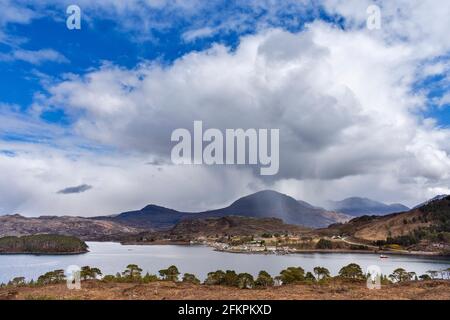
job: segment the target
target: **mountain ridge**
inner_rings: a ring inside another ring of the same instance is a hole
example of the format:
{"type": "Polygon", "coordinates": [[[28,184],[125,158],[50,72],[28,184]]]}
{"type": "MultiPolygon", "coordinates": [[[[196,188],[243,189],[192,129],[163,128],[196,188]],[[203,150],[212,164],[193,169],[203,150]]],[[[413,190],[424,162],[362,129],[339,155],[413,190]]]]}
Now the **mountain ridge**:
{"type": "MultiPolygon", "coordinates": [[[[306,202],[297,200],[287,195],[271,190],[263,190],[240,198],[236,200],[228,206],[217,209],[198,212],[183,212],[151,204],[146,206],[140,210],[124,212],[114,217],[108,217],[106,219],[128,225],[134,227],[138,226],[159,229],[169,229],[182,220],[187,219],[192,219],[215,218],[233,215],[237,216],[263,218],[280,218],[286,223],[318,228],[323,227],[338,222],[348,221],[351,217],[344,214],[328,211],[322,208],[316,207],[306,202]]],[[[105,219],[104,217],[97,217],[94,219],[105,219]]]]}
{"type": "Polygon", "coordinates": [[[410,208],[399,203],[390,204],[386,204],[369,198],[361,197],[351,197],[338,201],[327,201],[325,207],[326,209],[344,213],[356,217],[370,214],[377,215],[384,215],[397,212],[401,212],[410,210],[410,208]]]}

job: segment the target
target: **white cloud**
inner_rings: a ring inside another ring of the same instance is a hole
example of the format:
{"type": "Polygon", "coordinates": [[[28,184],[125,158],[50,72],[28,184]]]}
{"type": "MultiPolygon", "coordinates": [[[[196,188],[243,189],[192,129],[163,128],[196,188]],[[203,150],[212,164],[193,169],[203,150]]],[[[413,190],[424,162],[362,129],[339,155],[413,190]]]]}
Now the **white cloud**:
{"type": "Polygon", "coordinates": [[[215,32],[212,28],[208,27],[204,27],[206,28],[195,29],[187,31],[182,35],[183,39],[187,42],[195,41],[196,39],[201,38],[207,37],[213,35],[215,32]]]}
{"type": "Polygon", "coordinates": [[[33,64],[38,65],[44,62],[50,61],[52,62],[65,63],[70,62],[65,56],[58,52],[52,49],[29,50],[19,49],[14,49],[9,53],[0,53],[0,61],[15,61],[19,60],[33,64]]]}
{"type": "Polygon", "coordinates": [[[1,142],[0,150],[16,150],[15,156],[0,153],[0,170],[2,177],[0,181],[0,214],[17,213],[33,216],[49,214],[91,216],[109,214],[141,208],[150,203],[164,205],[182,210],[208,209],[228,204],[229,200],[249,192],[248,183],[253,180],[251,173],[230,168],[224,171],[204,170],[199,167],[182,167],[166,165],[158,166],[146,165],[148,157],[122,155],[115,157],[93,153],[57,150],[50,147],[1,142]],[[56,192],[71,185],[85,185],[93,186],[88,192],[69,194],[61,194],[56,192]],[[208,197],[199,197],[200,194],[208,194],[208,197]]]}
{"type": "MultiPolygon", "coordinates": [[[[374,3],[380,5],[382,21],[382,25],[381,30],[373,30],[374,35],[378,34],[389,42],[404,42],[414,48],[415,55],[423,58],[435,55],[444,54],[450,49],[450,37],[448,37],[448,31],[449,25],[448,14],[450,11],[450,2],[446,1],[439,2],[432,0],[398,0],[396,1],[384,0],[374,3]]],[[[368,16],[366,12],[367,6],[375,4],[370,0],[323,0],[324,7],[330,12],[339,14],[345,17],[347,22],[347,26],[359,28],[364,25],[368,16]]]]}
{"type": "MultiPolygon", "coordinates": [[[[130,69],[107,64],[84,75],[72,75],[59,83],[47,85],[47,98],[40,97],[35,103],[35,112],[60,107],[75,121],[70,136],[56,135],[65,142],[57,147],[3,143],[2,149],[17,151],[15,157],[0,154],[1,190],[7,190],[0,197],[4,212],[19,211],[31,214],[52,213],[90,215],[138,208],[152,202],[180,209],[203,209],[222,205],[245,193],[268,186],[306,200],[317,202],[354,195],[368,196],[389,202],[403,202],[412,205],[447,189],[450,181],[450,130],[439,127],[432,119],[423,119],[418,112],[427,106],[425,93],[410,90],[419,78],[444,72],[445,68],[429,62],[449,51],[448,25],[442,15],[447,5],[429,1],[381,2],[383,22],[380,32],[366,30],[364,26],[368,1],[348,2],[328,0],[324,2],[328,11],[346,16],[347,24],[344,30],[319,22],[312,23],[299,34],[264,27],[278,16],[281,7],[265,2],[249,2],[253,12],[270,9],[258,25],[256,33],[242,38],[235,52],[219,44],[206,51],[189,53],[168,66],[147,62],[130,69]],[[280,175],[274,180],[263,182],[247,168],[156,166],[144,165],[156,158],[163,159],[170,154],[170,134],[174,128],[191,128],[193,120],[202,120],[205,126],[219,128],[279,128],[281,140],[280,153],[280,175]],[[62,197],[54,191],[82,184],[94,186],[89,192],[62,197]],[[83,151],[78,144],[81,138],[113,149],[105,153],[83,151]],[[69,147],[71,142],[77,146],[76,150],[69,147]]],[[[138,8],[135,2],[111,1],[101,4],[90,2],[79,3],[89,16],[94,13],[88,9],[106,10],[125,19],[138,8]]],[[[254,23],[254,14],[226,20],[218,20],[215,26],[192,23],[191,31],[220,26],[218,30],[243,30],[254,23]]],[[[148,4],[158,9],[178,3],[188,15],[195,15],[198,3],[153,1],[148,4]]],[[[35,132],[36,128],[26,127],[20,119],[10,117],[10,132],[16,127],[35,132]]],[[[124,27],[136,27],[130,20],[124,27]]],[[[158,26],[150,22],[142,28],[158,26]]]]}
{"type": "MultiPolygon", "coordinates": [[[[396,181],[395,187],[403,186],[406,201],[412,202],[426,196],[428,187],[436,188],[436,183],[443,185],[448,181],[447,174],[450,170],[448,137],[449,132],[417,116],[417,111],[423,107],[425,97],[411,92],[419,59],[407,44],[388,44],[364,30],[344,31],[322,23],[313,23],[305,32],[294,34],[279,30],[271,30],[243,38],[235,53],[218,44],[208,51],[188,54],[167,68],[156,63],[144,64],[130,70],[108,65],[81,77],[74,77],[49,88],[50,98],[43,104],[65,106],[65,110],[77,119],[74,126],[76,133],[100,143],[116,147],[123,151],[167,157],[170,151],[170,132],[179,127],[191,128],[193,120],[203,120],[205,126],[220,128],[280,128],[281,143],[280,152],[280,174],[276,179],[313,180],[318,184],[333,186],[333,181],[352,181],[352,177],[379,176],[381,180],[358,191],[381,196],[381,189],[390,190],[385,181],[396,181]],[[419,196],[415,193],[417,188],[423,188],[419,196]],[[417,184],[414,179],[422,179],[423,184],[417,184]]],[[[339,189],[343,196],[355,188],[339,189]]]]}

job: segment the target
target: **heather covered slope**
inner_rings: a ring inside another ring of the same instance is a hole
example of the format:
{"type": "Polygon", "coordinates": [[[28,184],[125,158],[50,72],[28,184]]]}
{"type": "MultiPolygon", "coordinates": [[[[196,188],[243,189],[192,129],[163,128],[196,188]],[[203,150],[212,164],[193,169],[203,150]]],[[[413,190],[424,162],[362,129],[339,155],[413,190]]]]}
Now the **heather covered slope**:
{"type": "Polygon", "coordinates": [[[204,237],[252,236],[260,236],[264,234],[275,234],[273,233],[284,234],[291,233],[298,234],[305,233],[311,230],[311,229],[296,225],[285,224],[281,219],[273,218],[261,218],[234,216],[224,216],[226,217],[198,219],[189,219],[181,221],[168,231],[145,232],[135,235],[125,236],[123,241],[129,243],[134,242],[138,243],[158,241],[168,239],[177,242],[186,242],[204,237]]]}
{"type": "Polygon", "coordinates": [[[63,216],[59,217],[53,216],[45,216],[34,218],[30,218],[16,214],[10,215],[0,216],[0,236],[18,236],[40,234],[56,234],[74,236],[84,240],[112,240],[116,237],[125,234],[135,233],[143,230],[127,226],[122,225],[111,221],[90,219],[87,218],[63,216]]]}
{"type": "Polygon", "coordinates": [[[66,284],[57,284],[35,287],[0,288],[0,299],[17,300],[63,300],[179,300],[237,300],[241,299],[252,300],[385,300],[450,300],[450,280],[432,280],[430,281],[415,281],[396,284],[384,285],[381,290],[368,290],[365,281],[359,282],[333,282],[323,285],[297,284],[259,289],[247,290],[226,286],[219,286],[197,285],[189,283],[176,283],[169,281],[159,281],[146,284],[126,283],[112,283],[97,281],[83,281],[81,290],[68,290],[66,284]]]}
{"type": "Polygon", "coordinates": [[[345,224],[337,224],[318,231],[321,235],[347,235],[361,240],[385,242],[393,244],[397,244],[414,249],[420,248],[425,250],[433,246],[437,246],[445,251],[450,244],[450,195],[442,199],[432,201],[420,207],[406,212],[396,213],[384,216],[364,216],[353,219],[345,224]]]}

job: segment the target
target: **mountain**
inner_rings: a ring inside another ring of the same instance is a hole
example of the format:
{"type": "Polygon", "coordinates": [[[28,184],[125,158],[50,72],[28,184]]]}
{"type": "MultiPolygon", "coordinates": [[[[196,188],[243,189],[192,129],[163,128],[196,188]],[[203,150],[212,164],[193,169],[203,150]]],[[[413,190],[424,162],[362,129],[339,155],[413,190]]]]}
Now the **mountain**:
{"type": "Polygon", "coordinates": [[[16,214],[10,215],[0,216],[0,237],[9,236],[24,236],[40,234],[56,234],[70,236],[74,236],[83,240],[112,240],[125,234],[137,233],[143,230],[123,225],[110,221],[90,219],[88,218],[63,216],[59,217],[53,216],[43,216],[35,218],[30,218],[16,214]]]}
{"type": "Polygon", "coordinates": [[[95,217],[94,219],[113,221],[122,225],[125,225],[133,227],[149,229],[167,229],[173,226],[178,222],[186,218],[201,218],[201,215],[180,212],[175,210],[155,205],[148,205],[140,210],[124,212],[114,216],[95,217]]]}
{"type": "Polygon", "coordinates": [[[428,250],[437,244],[441,248],[450,250],[450,195],[442,199],[433,201],[422,206],[405,212],[391,214],[383,216],[364,216],[355,218],[344,224],[338,224],[332,225],[325,229],[316,231],[322,235],[332,236],[333,235],[341,235],[350,236],[357,239],[372,241],[386,241],[406,246],[428,246],[428,248],[423,247],[419,250],[428,250]]]}
{"type": "Polygon", "coordinates": [[[401,212],[408,211],[409,208],[401,204],[387,204],[366,198],[356,197],[352,197],[339,201],[328,201],[325,207],[329,210],[332,210],[350,215],[356,217],[370,214],[371,215],[383,215],[397,212],[401,212]]]}
{"type": "Polygon", "coordinates": [[[221,215],[219,216],[230,215],[235,215],[260,218],[271,217],[282,219],[285,223],[301,225],[309,227],[317,227],[326,226],[333,223],[345,221],[349,218],[343,215],[339,215],[329,212],[324,209],[315,207],[303,201],[299,201],[289,196],[275,191],[265,190],[247,196],[239,199],[226,208],[204,212],[206,214],[221,215]]]}
{"type": "Polygon", "coordinates": [[[438,195],[418,205],[412,208],[415,209],[421,207],[430,203],[437,200],[440,200],[445,199],[443,198],[450,196],[448,195],[442,194],[444,195],[438,195]]]}
{"type": "Polygon", "coordinates": [[[261,218],[275,218],[282,219],[285,223],[317,228],[322,227],[338,222],[343,222],[349,220],[349,216],[334,212],[330,212],[324,209],[315,207],[305,202],[297,200],[284,194],[275,191],[267,190],[262,191],[240,198],[227,207],[219,209],[195,213],[183,212],[178,211],[154,205],[150,205],[140,210],[127,212],[118,215],[114,217],[102,218],[134,227],[142,227],[158,229],[169,228],[173,227],[177,223],[186,219],[194,219],[215,218],[233,215],[238,216],[261,218]]]}

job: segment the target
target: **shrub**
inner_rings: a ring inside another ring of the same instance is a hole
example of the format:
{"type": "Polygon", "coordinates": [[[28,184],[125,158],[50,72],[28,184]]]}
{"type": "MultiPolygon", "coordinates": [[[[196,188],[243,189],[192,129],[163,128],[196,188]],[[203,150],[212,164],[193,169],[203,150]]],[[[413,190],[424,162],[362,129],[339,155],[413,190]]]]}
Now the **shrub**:
{"type": "Polygon", "coordinates": [[[200,284],[200,280],[194,275],[189,273],[185,273],[183,276],[183,277],[182,281],[186,283],[199,284],[200,284]]]}
{"type": "Polygon", "coordinates": [[[316,278],[315,277],[311,272],[307,272],[305,276],[305,281],[310,283],[312,282],[316,282],[316,278]]]}
{"type": "Polygon", "coordinates": [[[156,275],[152,274],[150,274],[147,272],[143,278],[142,276],[142,281],[143,283],[147,283],[154,282],[158,280],[158,277],[156,275]]]}
{"type": "Polygon", "coordinates": [[[114,282],[118,279],[113,275],[106,275],[101,279],[105,282],[114,282]]]}

